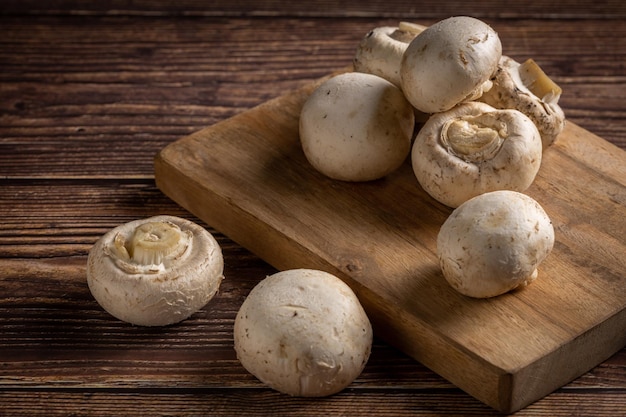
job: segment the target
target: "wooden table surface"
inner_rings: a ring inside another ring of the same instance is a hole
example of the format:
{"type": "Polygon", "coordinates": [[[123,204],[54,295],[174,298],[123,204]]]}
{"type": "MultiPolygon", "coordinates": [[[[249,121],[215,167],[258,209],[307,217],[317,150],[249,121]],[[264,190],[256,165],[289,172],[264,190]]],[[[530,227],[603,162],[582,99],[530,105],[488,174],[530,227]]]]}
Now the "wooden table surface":
{"type": "MultiPolygon", "coordinates": [[[[497,415],[496,412],[389,345],[376,338],[371,358],[361,376],[342,393],[323,399],[292,398],[268,389],[241,367],[233,351],[232,326],[236,312],[252,286],[275,269],[197,219],[163,195],[154,183],[153,158],[157,152],[173,141],[349,65],[358,42],[369,29],[406,20],[427,24],[452,15],[471,15],[487,21],[500,35],[505,53],[520,60],[533,57],[564,90],[561,103],[569,120],[626,150],[626,7],[622,1],[503,2],[323,1],[301,3],[278,1],[61,1],[0,1],[0,380],[0,415],[145,415],[426,416],[497,415]],[[85,275],[87,252],[103,233],[124,222],[157,214],[171,214],[195,220],[213,232],[224,250],[226,278],[217,297],[189,320],[163,328],[141,328],[118,321],[102,310],[88,291],[85,275]]],[[[592,370],[543,399],[516,413],[520,416],[626,416],[626,347],[592,370]]]]}

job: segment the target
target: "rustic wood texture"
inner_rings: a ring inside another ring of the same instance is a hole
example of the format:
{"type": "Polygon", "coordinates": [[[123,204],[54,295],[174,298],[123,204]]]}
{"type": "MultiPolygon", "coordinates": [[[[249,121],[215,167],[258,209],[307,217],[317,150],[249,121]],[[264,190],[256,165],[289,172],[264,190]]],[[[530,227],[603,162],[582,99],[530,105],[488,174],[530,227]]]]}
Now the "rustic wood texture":
{"type": "MultiPolygon", "coordinates": [[[[427,24],[454,14],[469,14],[483,18],[500,32],[507,54],[520,59],[533,56],[564,89],[562,104],[570,121],[626,150],[626,26],[626,6],[620,1],[596,2],[416,2],[390,1],[383,2],[181,1],[23,1],[1,1],[0,7],[0,205],[0,415],[346,415],[494,415],[498,413],[382,341],[376,341],[372,357],[361,377],[342,394],[322,400],[293,399],[270,391],[242,369],[233,354],[231,329],[237,308],[253,285],[275,269],[218,232],[228,264],[220,296],[188,321],[162,329],[145,329],[126,325],[108,316],[91,297],[85,282],[86,252],[102,233],[123,222],[156,214],[175,214],[203,223],[162,194],[154,184],[153,158],[165,145],[350,64],[355,44],[369,28],[407,18],[427,24]]],[[[515,414],[521,416],[626,416],[626,349],[552,394],[515,414]]]]}

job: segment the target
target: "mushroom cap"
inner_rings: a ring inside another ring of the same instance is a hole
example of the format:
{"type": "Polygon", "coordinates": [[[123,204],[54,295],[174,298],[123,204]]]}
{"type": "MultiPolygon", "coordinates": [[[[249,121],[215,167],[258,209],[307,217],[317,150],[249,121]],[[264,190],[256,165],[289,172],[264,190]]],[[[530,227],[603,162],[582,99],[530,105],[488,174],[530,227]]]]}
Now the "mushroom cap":
{"type": "Polygon", "coordinates": [[[440,229],[437,240],[437,254],[443,274],[448,283],[459,292],[470,297],[483,298],[496,296],[528,284],[536,278],[538,265],[551,253],[554,242],[554,230],[549,217],[539,203],[527,195],[513,191],[503,190],[483,194],[467,201],[455,209],[440,229]]]}
{"type": "Polygon", "coordinates": [[[381,178],[395,170],[403,163],[410,151],[414,125],[414,111],[398,87],[380,77],[370,74],[354,72],[349,72],[332,77],[320,85],[305,102],[301,111],[299,129],[302,147],[307,159],[316,170],[333,179],[348,181],[367,181],[381,178]]]}
{"type": "Polygon", "coordinates": [[[87,280],[91,293],[99,304],[109,313],[120,320],[141,326],[164,326],[184,320],[205,306],[217,292],[223,278],[223,256],[218,243],[207,230],[188,220],[172,216],[163,215],[133,221],[119,226],[107,232],[96,242],[89,252],[87,266],[87,280]],[[139,264],[120,253],[120,242],[129,242],[137,228],[148,223],[163,222],[174,225],[180,229],[185,239],[181,251],[172,256],[165,256],[162,261],[151,265],[139,264]]]}
{"type": "Polygon", "coordinates": [[[542,153],[542,145],[538,130],[531,120],[519,111],[507,109],[501,111],[481,102],[467,102],[459,105],[449,111],[435,114],[430,117],[416,136],[411,155],[413,171],[422,188],[431,196],[440,202],[450,207],[456,207],[473,197],[486,192],[498,190],[524,191],[532,184],[541,165],[542,153]]]}
{"type": "Polygon", "coordinates": [[[481,96],[479,100],[499,109],[515,109],[525,114],[535,123],[540,133],[544,150],[552,144],[565,127],[565,114],[557,102],[548,102],[532,93],[528,87],[524,85],[519,73],[520,63],[507,56],[502,56],[497,70],[492,79],[492,88],[481,96]]]}
{"type": "Polygon", "coordinates": [[[350,384],[362,371],[369,357],[373,336],[370,322],[356,296],[346,284],[334,275],[322,271],[306,269],[295,269],[276,273],[262,280],[250,293],[241,306],[236,318],[234,328],[234,345],[240,362],[248,371],[273,389],[294,396],[318,397],[331,395],[340,391],[350,384]]]}
{"type": "Polygon", "coordinates": [[[374,28],[362,39],[358,46],[353,62],[354,70],[358,72],[368,73],[379,76],[389,81],[400,88],[401,85],[400,68],[403,55],[410,41],[414,39],[417,33],[415,32],[404,31],[397,27],[387,26],[383,26],[374,28]]]}
{"type": "Polygon", "coordinates": [[[402,58],[401,69],[402,90],[414,107],[423,112],[434,113],[445,111],[462,102],[479,96],[496,70],[502,53],[502,47],[498,34],[488,25],[481,20],[466,16],[456,16],[439,21],[422,32],[409,44],[402,58]]]}

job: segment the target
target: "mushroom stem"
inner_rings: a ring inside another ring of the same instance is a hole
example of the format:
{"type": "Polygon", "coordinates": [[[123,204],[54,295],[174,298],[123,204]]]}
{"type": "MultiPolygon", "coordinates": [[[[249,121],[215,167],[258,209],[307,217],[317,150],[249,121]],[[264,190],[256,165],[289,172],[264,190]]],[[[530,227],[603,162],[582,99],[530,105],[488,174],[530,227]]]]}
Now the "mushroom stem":
{"type": "Polygon", "coordinates": [[[560,97],[562,90],[553,80],[549,78],[536,62],[532,59],[528,59],[519,66],[519,73],[522,83],[536,96],[548,103],[557,103],[560,97]]]}
{"type": "Polygon", "coordinates": [[[148,270],[144,268],[162,264],[169,259],[176,259],[182,257],[189,247],[191,238],[190,234],[183,231],[175,224],[167,221],[158,221],[141,224],[129,235],[116,234],[110,256],[115,259],[117,266],[129,273],[144,273],[148,270]]]}
{"type": "Polygon", "coordinates": [[[403,32],[411,33],[415,35],[416,35],[422,32],[426,29],[427,29],[427,26],[414,23],[410,22],[402,21],[398,23],[398,29],[403,32]]]}
{"type": "Polygon", "coordinates": [[[175,255],[179,252],[184,252],[185,248],[183,232],[175,224],[166,222],[149,222],[140,226],[135,230],[131,239],[127,246],[127,249],[132,260],[137,263],[144,265],[160,264],[166,256],[175,255]]]}
{"type": "Polygon", "coordinates": [[[477,162],[490,159],[496,155],[507,135],[507,131],[506,124],[499,120],[489,113],[485,113],[477,116],[471,115],[452,119],[448,121],[443,125],[441,135],[441,141],[450,153],[468,162],[477,162]]]}
{"type": "Polygon", "coordinates": [[[531,58],[522,64],[507,56],[502,56],[496,74],[492,79],[493,87],[478,99],[498,109],[515,109],[521,112],[531,119],[540,132],[543,150],[549,147],[563,130],[565,122],[565,116],[558,103],[562,91],[560,87],[553,82],[531,58]]]}

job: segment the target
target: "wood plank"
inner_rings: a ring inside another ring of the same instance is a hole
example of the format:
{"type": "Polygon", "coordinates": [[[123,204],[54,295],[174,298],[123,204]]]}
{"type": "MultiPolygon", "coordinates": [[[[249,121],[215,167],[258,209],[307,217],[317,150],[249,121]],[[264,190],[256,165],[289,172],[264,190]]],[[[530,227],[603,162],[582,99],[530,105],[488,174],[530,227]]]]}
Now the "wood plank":
{"type": "Polygon", "coordinates": [[[140,1],[118,0],[103,2],[91,2],[87,0],[55,0],[42,3],[35,0],[5,0],[3,6],[5,13],[18,14],[41,14],[120,15],[173,16],[183,14],[187,16],[290,16],[345,17],[368,17],[391,16],[395,18],[445,16],[465,14],[480,17],[499,15],[511,18],[517,17],[550,18],[574,18],[598,16],[609,18],[618,18],[626,16],[626,9],[620,0],[610,0],[600,3],[592,1],[562,0],[557,3],[547,3],[539,1],[509,2],[503,10],[502,4],[496,0],[489,0],[471,3],[459,1],[443,2],[429,1],[421,2],[418,7],[409,0],[393,0],[382,3],[374,0],[355,2],[320,0],[309,3],[289,3],[279,0],[265,0],[261,2],[253,0],[240,0],[236,2],[200,2],[192,0],[184,0],[172,2],[166,0],[150,1],[140,1]]]}
{"type": "Polygon", "coordinates": [[[445,283],[438,268],[435,253],[436,232],[451,210],[430,199],[417,185],[408,163],[384,180],[361,184],[335,182],[313,171],[302,154],[298,137],[299,108],[317,84],[313,84],[184,138],[161,150],[155,162],[157,186],[176,202],[279,269],[312,267],[338,274],[356,290],[374,322],[378,334],[490,406],[503,411],[516,411],[589,370],[626,344],[626,315],[625,254],[626,152],[570,123],[557,144],[547,152],[540,173],[528,193],[537,199],[551,216],[558,236],[554,252],[541,268],[543,278],[524,291],[487,300],[473,300],[460,296],[445,283]]]}
{"type": "MultiPolygon", "coordinates": [[[[357,390],[338,394],[330,398],[296,399],[263,388],[232,390],[226,391],[208,388],[197,390],[183,389],[179,390],[173,389],[169,391],[149,390],[139,393],[121,391],[117,392],[99,391],[87,394],[71,391],[52,392],[44,390],[26,392],[0,391],[0,402],[4,406],[3,411],[12,417],[25,416],[29,417],[72,414],[80,411],[80,415],[92,415],[101,417],[127,415],[166,415],[170,416],[211,415],[217,414],[262,417],[295,417],[317,415],[343,415],[348,410],[349,415],[367,416],[428,417],[444,415],[494,417],[502,415],[477,402],[472,401],[461,403],[456,400],[460,394],[455,390],[386,390],[359,395],[357,400],[354,395],[363,394],[357,390]],[[449,404],[459,404],[452,408],[449,404]]],[[[626,399],[621,393],[607,393],[603,401],[598,402],[596,391],[585,392],[566,391],[554,393],[554,402],[559,404],[559,416],[575,416],[614,417],[623,415],[626,399]]],[[[556,416],[547,401],[541,401],[515,414],[516,417],[539,416],[552,417],[556,416]]]]}
{"type": "MultiPolygon", "coordinates": [[[[0,178],[152,178],[152,157],[170,142],[225,119],[349,64],[356,44],[371,26],[396,23],[394,18],[314,19],[198,18],[164,19],[156,17],[80,18],[36,17],[26,19],[0,15],[0,24],[7,35],[0,46],[0,95],[0,178]],[[255,40],[245,35],[254,26],[255,40]]],[[[626,91],[622,65],[626,60],[626,27],[621,20],[586,20],[582,31],[577,21],[542,21],[489,19],[502,38],[507,53],[519,59],[533,56],[564,89],[562,103],[571,121],[626,149],[626,91]],[[548,38],[554,47],[543,46],[548,38]]],[[[419,19],[425,24],[433,20],[419,19]]]]}

